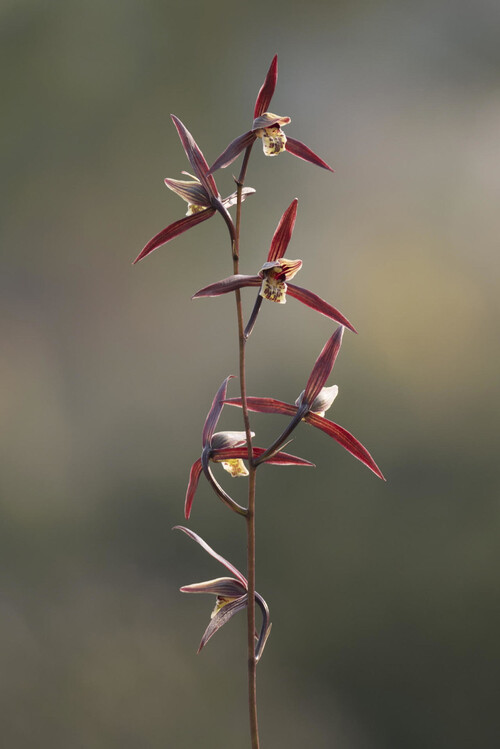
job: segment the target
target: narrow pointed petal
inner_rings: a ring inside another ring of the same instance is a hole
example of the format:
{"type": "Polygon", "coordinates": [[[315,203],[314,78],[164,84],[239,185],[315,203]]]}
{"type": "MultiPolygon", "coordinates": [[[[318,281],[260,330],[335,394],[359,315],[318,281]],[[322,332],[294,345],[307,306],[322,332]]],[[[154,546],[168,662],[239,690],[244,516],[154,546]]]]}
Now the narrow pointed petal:
{"type": "Polygon", "coordinates": [[[273,262],[284,257],[293,232],[296,219],[298,200],[294,199],[290,205],[283,214],[273,237],[267,259],[268,262],[273,262]]]}
{"type": "Polygon", "coordinates": [[[226,396],[228,381],[235,376],[229,375],[222,383],[214,398],[212,405],[205,422],[202,435],[202,443],[204,449],[209,444],[213,435],[224,404],[224,400],[226,396]]]}
{"type": "Polygon", "coordinates": [[[305,421],[321,430],[334,439],[355,457],[374,472],[377,476],[385,481],[385,478],[369,452],[354,436],[341,426],[322,417],[310,412],[304,418],[305,421]]]}
{"type": "Polygon", "coordinates": [[[238,275],[234,275],[206,287],[198,291],[192,298],[193,299],[204,297],[214,297],[231,292],[243,287],[252,286],[260,286],[262,283],[262,279],[258,276],[252,276],[240,274],[238,275]]]}
{"type": "Polygon", "coordinates": [[[193,593],[206,593],[213,594],[227,598],[238,598],[245,594],[247,589],[241,582],[233,578],[224,577],[180,587],[180,592],[193,593]]]}
{"type": "Polygon", "coordinates": [[[287,137],[286,145],[285,147],[287,151],[299,158],[330,171],[335,172],[332,168],[303,143],[293,138],[287,137]]]}
{"type": "MultiPolygon", "coordinates": [[[[315,464],[302,458],[284,452],[280,452],[265,462],[275,465],[279,465],[290,466],[294,465],[308,467],[315,467],[315,464]]],[[[212,461],[219,462],[236,459],[248,459],[248,448],[243,447],[229,448],[221,450],[217,450],[212,453],[212,461]]],[[[253,458],[258,460],[264,453],[266,448],[254,447],[252,449],[253,458]]]]}
{"type": "MultiPolygon", "coordinates": [[[[273,413],[294,416],[297,412],[298,409],[296,405],[289,404],[276,399],[261,397],[247,397],[247,407],[249,411],[264,413],[273,413]]],[[[240,407],[242,407],[242,403],[241,398],[233,398],[224,400],[224,404],[240,407]]]]}
{"type": "Polygon", "coordinates": [[[197,206],[210,207],[211,205],[210,199],[205,189],[198,180],[194,180],[190,181],[165,178],[164,181],[167,187],[189,203],[197,206]]]}
{"type": "Polygon", "coordinates": [[[263,84],[260,89],[256,101],[254,111],[254,118],[258,117],[264,113],[268,108],[275,90],[278,74],[278,70],[277,55],[275,55],[272,61],[263,84]]]}
{"type": "Polygon", "coordinates": [[[201,459],[198,459],[191,467],[187,491],[186,492],[184,513],[186,519],[189,519],[194,498],[202,470],[201,459]]]}
{"type": "MultiPolygon", "coordinates": [[[[226,198],[222,200],[222,204],[227,208],[231,207],[237,203],[237,192],[235,192],[226,198]]],[[[247,187],[242,187],[242,203],[246,198],[246,197],[256,192],[255,188],[247,187]]]]}
{"type": "Polygon", "coordinates": [[[224,605],[211,620],[203,636],[198,649],[198,654],[215,633],[233,616],[247,606],[247,594],[239,598],[224,605]]]}
{"type": "Polygon", "coordinates": [[[315,399],[325,384],[332,370],[342,342],[344,327],[340,326],[334,333],[324,346],[316,362],[306,385],[302,403],[312,405],[315,399]]]}
{"type": "Polygon", "coordinates": [[[132,263],[135,264],[151,253],[154,250],[178,236],[194,226],[212,217],[216,210],[212,208],[207,208],[204,210],[183,218],[171,224],[156,235],[149,241],[137,257],[132,263]]]}
{"type": "MultiPolygon", "coordinates": [[[[317,466],[315,464],[302,458],[283,452],[278,452],[271,457],[262,462],[264,462],[273,465],[292,466],[315,467],[317,466]]],[[[253,455],[254,459],[259,459],[266,451],[265,449],[256,447],[257,448],[253,448],[253,455]]]]}
{"type": "Polygon", "coordinates": [[[231,142],[225,150],[216,160],[210,168],[209,173],[211,174],[218,169],[227,167],[229,165],[238,157],[238,155],[255,141],[256,135],[252,131],[248,131],[231,142]]]}
{"type": "Polygon", "coordinates": [[[218,196],[218,192],[214,178],[209,173],[209,167],[201,151],[193,137],[181,121],[174,115],[170,115],[176,128],[189,161],[197,177],[210,195],[216,199],[218,196]]]}
{"type": "Polygon", "coordinates": [[[198,534],[183,526],[176,526],[172,529],[177,529],[182,531],[202,547],[205,551],[222,564],[241,582],[243,586],[247,589],[248,585],[246,578],[241,573],[238,569],[223,557],[213,550],[198,534]]]}
{"type": "Polygon", "coordinates": [[[316,294],[302,287],[297,286],[294,284],[287,283],[287,295],[291,296],[309,307],[317,311],[323,315],[346,327],[356,334],[358,332],[345,316],[339,311],[316,294]]]}

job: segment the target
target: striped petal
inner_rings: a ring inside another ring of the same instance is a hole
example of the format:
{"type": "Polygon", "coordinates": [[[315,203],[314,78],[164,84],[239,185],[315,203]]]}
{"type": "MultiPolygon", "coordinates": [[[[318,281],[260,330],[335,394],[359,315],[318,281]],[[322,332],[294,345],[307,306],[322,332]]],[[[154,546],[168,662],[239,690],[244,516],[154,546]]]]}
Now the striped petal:
{"type": "Polygon", "coordinates": [[[212,549],[198,534],[183,526],[176,526],[172,529],[177,529],[182,531],[202,547],[205,551],[222,564],[241,582],[247,590],[248,584],[246,579],[238,569],[227,560],[212,549]]]}
{"type": "Polygon", "coordinates": [[[226,395],[229,380],[235,376],[230,375],[223,381],[214,398],[205,422],[202,434],[202,445],[204,449],[210,444],[213,435],[221,413],[226,395]]]}
{"type": "Polygon", "coordinates": [[[303,143],[293,138],[287,137],[287,140],[285,148],[288,152],[301,159],[323,168],[332,172],[335,172],[331,167],[309,148],[303,143]]]}
{"type": "Polygon", "coordinates": [[[193,299],[204,297],[214,297],[231,292],[243,287],[252,286],[260,286],[263,280],[258,276],[240,275],[234,275],[206,287],[197,292],[192,298],[193,299]]]}
{"type": "Polygon", "coordinates": [[[254,143],[257,136],[251,131],[249,131],[233,140],[221,155],[216,160],[210,168],[209,174],[211,174],[218,169],[227,167],[229,165],[238,157],[241,152],[254,143]]]}
{"type": "Polygon", "coordinates": [[[237,598],[246,593],[246,587],[238,580],[228,577],[222,577],[216,579],[187,585],[180,588],[180,592],[193,593],[203,593],[214,594],[226,598],[237,598]]]}
{"type": "Polygon", "coordinates": [[[197,177],[210,195],[214,198],[218,198],[218,192],[214,178],[209,173],[209,167],[200,149],[191,134],[180,120],[174,115],[170,115],[176,128],[189,161],[197,177]]]}
{"type": "Polygon", "coordinates": [[[155,250],[194,226],[212,217],[216,210],[212,208],[207,208],[201,211],[183,218],[171,224],[156,235],[149,241],[137,257],[133,262],[134,265],[155,250]]]}
{"type": "Polygon", "coordinates": [[[290,205],[283,214],[273,237],[267,259],[268,262],[272,262],[284,257],[287,248],[292,235],[296,219],[298,200],[294,199],[290,205]]]}
{"type": "Polygon", "coordinates": [[[310,376],[306,385],[302,403],[311,406],[325,384],[332,370],[342,342],[344,327],[340,326],[326,343],[316,361],[310,376]]]}
{"type": "Polygon", "coordinates": [[[186,492],[184,513],[187,520],[189,519],[191,512],[192,505],[202,470],[201,459],[198,459],[191,467],[187,490],[186,492]]]}
{"type": "Polygon", "coordinates": [[[254,118],[258,117],[264,113],[268,108],[275,90],[278,74],[277,54],[275,55],[272,61],[263,84],[260,89],[257,97],[254,109],[254,118]]]}
{"type": "Polygon", "coordinates": [[[204,633],[198,649],[198,654],[211,638],[229,619],[241,610],[247,607],[247,603],[248,595],[246,594],[238,598],[223,605],[211,620],[207,628],[204,633]]]}
{"type": "MultiPolygon", "coordinates": [[[[222,200],[223,207],[229,208],[237,203],[237,192],[235,192],[226,198],[222,200]]],[[[249,187],[243,187],[241,192],[242,194],[241,201],[242,199],[242,203],[246,198],[248,196],[255,193],[257,191],[253,188],[249,187]]]]}
{"type": "Polygon", "coordinates": [[[316,294],[304,288],[293,284],[287,283],[287,294],[323,315],[346,327],[356,334],[357,332],[354,327],[343,314],[316,294]]]}
{"type": "MultiPolygon", "coordinates": [[[[231,448],[213,451],[210,458],[215,462],[223,462],[231,460],[248,458],[248,450],[246,446],[231,448]]],[[[282,452],[281,451],[265,462],[275,465],[291,466],[294,465],[308,467],[316,467],[313,463],[297,456],[282,452]]],[[[266,448],[254,447],[252,449],[253,458],[258,460],[264,453],[266,448]]],[[[295,412],[298,410],[295,407],[295,412]]]]}
{"type": "MultiPolygon", "coordinates": [[[[276,399],[261,397],[247,397],[247,407],[249,411],[264,413],[273,413],[285,415],[295,416],[298,410],[297,406],[286,403],[276,399]]],[[[238,397],[236,398],[227,399],[223,402],[227,405],[242,407],[242,399],[238,397]]]]}
{"type": "Polygon", "coordinates": [[[197,180],[190,180],[190,181],[165,178],[164,181],[168,188],[177,194],[189,204],[204,207],[211,207],[210,197],[201,183],[197,180]]]}
{"type": "Polygon", "coordinates": [[[304,418],[306,422],[321,430],[334,439],[350,453],[359,460],[377,475],[377,476],[385,481],[385,478],[369,452],[353,435],[344,428],[339,425],[309,411],[304,418]]]}

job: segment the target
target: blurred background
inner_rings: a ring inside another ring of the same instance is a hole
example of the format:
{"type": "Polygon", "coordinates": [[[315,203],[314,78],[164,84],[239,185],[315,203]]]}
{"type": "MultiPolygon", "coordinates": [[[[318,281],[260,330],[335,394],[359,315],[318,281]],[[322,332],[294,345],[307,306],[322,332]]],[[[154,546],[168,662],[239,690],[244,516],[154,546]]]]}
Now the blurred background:
{"type": "MultiPolygon", "coordinates": [[[[132,267],[131,262],[151,236],[185,213],[185,206],[162,182],[189,167],[169,115],[173,111],[192,132],[210,163],[235,136],[250,128],[255,97],[274,54],[279,54],[280,76],[271,111],[293,117],[288,134],[305,142],[337,169],[333,175],[285,154],[269,160],[255,147],[246,182],[258,191],[244,206],[242,272],[255,273],[263,262],[278,219],[294,197],[300,198],[297,225],[287,255],[305,261],[297,281],[333,303],[357,326],[359,336],[347,333],[332,377],[341,392],[329,416],[353,432],[370,450],[389,480],[384,484],[325,435],[305,426],[296,433],[292,451],[316,462],[316,470],[263,468],[258,481],[258,589],[270,605],[274,628],[258,673],[262,746],[367,749],[492,749],[499,745],[500,581],[498,442],[500,7],[494,0],[253,2],[150,0],[3,0],[0,5],[2,101],[1,304],[0,411],[0,705],[3,745],[10,748],[99,749],[247,747],[245,616],[236,617],[196,656],[214,599],[182,596],[178,586],[225,574],[220,566],[172,526],[181,522],[189,466],[199,456],[201,429],[214,394],[225,375],[238,371],[233,299],[190,300],[196,290],[232,272],[225,226],[216,216],[132,267]]],[[[265,303],[249,347],[249,393],[294,401],[333,325],[291,299],[285,307],[265,303]]],[[[211,494],[202,480],[189,525],[236,565],[245,566],[244,527],[211,494]]],[[[254,416],[257,444],[266,445],[285,424],[281,417],[254,416]]],[[[220,192],[229,195],[236,166],[216,174],[220,192]]],[[[224,410],[221,428],[240,429],[240,412],[224,410]]],[[[218,475],[242,501],[246,484],[218,475]]]]}

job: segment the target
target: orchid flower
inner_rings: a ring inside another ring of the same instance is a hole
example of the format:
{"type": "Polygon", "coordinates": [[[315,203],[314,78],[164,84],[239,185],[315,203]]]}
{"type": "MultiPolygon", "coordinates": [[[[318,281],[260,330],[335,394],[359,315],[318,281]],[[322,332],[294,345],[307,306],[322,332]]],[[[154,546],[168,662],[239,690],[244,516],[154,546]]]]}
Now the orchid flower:
{"type": "MultiPolygon", "coordinates": [[[[216,552],[197,534],[183,526],[175,526],[174,528],[182,531],[201,546],[204,550],[228,569],[236,577],[223,577],[180,587],[180,592],[193,593],[207,593],[216,595],[216,603],[211,615],[211,620],[204,633],[198,649],[198,653],[218,630],[235,614],[246,607],[248,602],[248,584],[246,579],[238,569],[216,552]]],[[[262,655],[263,650],[271,629],[268,606],[261,596],[255,591],[255,600],[262,612],[262,623],[260,633],[256,638],[255,655],[257,662],[262,655]]]]}
{"type": "Polygon", "coordinates": [[[245,287],[260,287],[259,296],[245,331],[245,337],[249,336],[254,324],[263,298],[283,305],[286,301],[287,294],[327,317],[355,332],[355,328],[339,311],[317,295],[304,288],[287,282],[301,269],[302,260],[290,260],[284,257],[293,232],[296,218],[298,200],[294,199],[282,216],[272,239],[267,259],[257,275],[234,275],[203,288],[194,295],[193,299],[204,297],[215,297],[245,287]]]}
{"type": "MultiPolygon", "coordinates": [[[[237,513],[245,515],[247,511],[235,502],[218,483],[212,473],[209,462],[221,463],[224,469],[234,477],[249,475],[242,460],[250,458],[245,432],[214,432],[225,401],[228,382],[234,376],[230,375],[224,380],[216,394],[204,425],[202,436],[202,456],[194,462],[191,468],[185,501],[185,518],[189,519],[194,498],[202,471],[221,500],[237,513]]],[[[280,451],[265,462],[272,464],[286,466],[294,465],[314,467],[314,464],[306,460],[280,451]]],[[[252,460],[262,459],[266,449],[252,446],[252,460]]],[[[252,432],[250,437],[256,436],[252,432]]]]}
{"type": "Polygon", "coordinates": [[[258,138],[262,140],[264,155],[269,156],[274,156],[286,150],[295,156],[332,172],[334,171],[331,167],[302,142],[286,136],[281,127],[287,125],[292,121],[288,116],[280,116],[267,111],[276,87],[278,73],[277,62],[277,54],[272,61],[264,82],[258,94],[254,109],[254,118],[251,130],[233,140],[225,150],[216,160],[210,169],[210,173],[227,166],[233,162],[243,150],[252,146],[258,138]]]}
{"type": "MultiPolygon", "coordinates": [[[[325,418],[324,413],[332,404],[338,392],[338,386],[324,387],[331,372],[341,345],[343,328],[339,327],[324,346],[314,366],[305,388],[296,400],[294,405],[273,398],[247,397],[247,407],[249,411],[264,413],[273,413],[291,416],[292,420],[282,434],[260,459],[264,461],[283,443],[299,422],[303,421],[321,430],[336,441],[371,470],[380,478],[385,480],[384,476],[368,451],[351,433],[341,426],[325,418]]],[[[241,398],[226,399],[225,404],[241,407],[241,398]]]]}
{"type": "MultiPolygon", "coordinates": [[[[171,224],[156,235],[148,242],[135,260],[134,264],[162,245],[196,225],[210,218],[219,210],[229,227],[233,225],[226,209],[238,202],[236,192],[225,199],[221,199],[214,178],[209,172],[208,164],[191,134],[183,124],[175,115],[171,115],[187,157],[195,174],[193,175],[185,171],[181,172],[192,179],[180,180],[165,178],[165,185],[188,203],[188,209],[185,217],[171,224]]],[[[256,191],[252,188],[242,188],[242,200],[256,191]]]]}

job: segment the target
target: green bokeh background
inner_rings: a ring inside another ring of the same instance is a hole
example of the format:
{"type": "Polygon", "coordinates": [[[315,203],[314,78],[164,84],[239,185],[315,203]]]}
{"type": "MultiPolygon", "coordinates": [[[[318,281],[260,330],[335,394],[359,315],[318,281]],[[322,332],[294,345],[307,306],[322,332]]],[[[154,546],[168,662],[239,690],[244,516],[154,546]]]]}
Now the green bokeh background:
{"type": "MultiPolygon", "coordinates": [[[[498,447],[499,310],[500,6],[491,0],[460,0],[242,3],[159,0],[3,0],[0,5],[2,115],[0,119],[2,193],[1,209],[0,506],[0,699],[3,745],[11,749],[246,748],[245,617],[236,617],[198,657],[195,652],[213,602],[203,597],[181,597],[178,586],[223,574],[221,567],[171,527],[180,522],[189,464],[199,455],[201,428],[215,389],[237,366],[233,299],[190,301],[196,289],[231,273],[225,226],[217,218],[187,233],[137,266],[130,263],[150,236],[182,215],[185,207],[163,185],[164,176],[178,177],[187,164],[169,116],[172,111],[185,122],[211,162],[232,138],[249,128],[255,96],[274,53],[279,54],[280,76],[272,110],[293,117],[288,133],[306,142],[337,169],[333,176],[287,155],[266,160],[256,148],[247,181],[258,193],[244,205],[242,272],[255,273],[265,257],[277,220],[294,196],[299,197],[298,221],[288,255],[305,261],[298,281],[335,304],[355,323],[360,335],[346,334],[333,379],[341,389],[331,416],[366,443],[389,479],[385,485],[322,434],[305,427],[296,434],[293,451],[317,462],[317,470],[262,468],[258,501],[258,588],[270,605],[274,627],[258,672],[262,745],[269,749],[467,749],[499,746],[500,578],[498,447]]],[[[295,400],[332,325],[292,300],[285,306],[265,305],[248,349],[250,393],[295,400]]],[[[244,530],[201,483],[190,526],[236,564],[245,567],[244,530]]],[[[283,424],[279,417],[255,416],[258,443],[266,444],[283,424]]],[[[216,175],[221,193],[232,192],[231,168],[216,175]]],[[[223,413],[222,427],[239,428],[238,412],[223,413]]]]}

